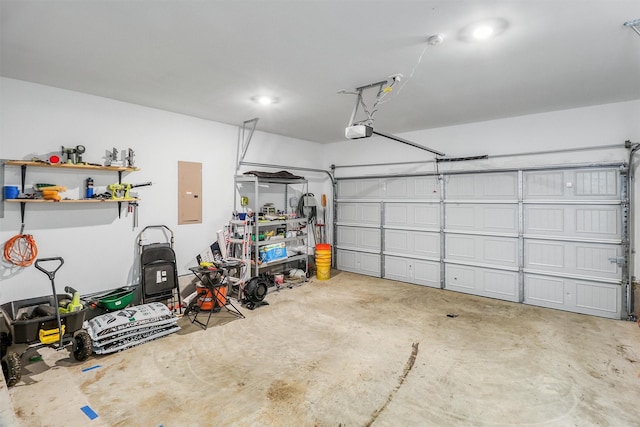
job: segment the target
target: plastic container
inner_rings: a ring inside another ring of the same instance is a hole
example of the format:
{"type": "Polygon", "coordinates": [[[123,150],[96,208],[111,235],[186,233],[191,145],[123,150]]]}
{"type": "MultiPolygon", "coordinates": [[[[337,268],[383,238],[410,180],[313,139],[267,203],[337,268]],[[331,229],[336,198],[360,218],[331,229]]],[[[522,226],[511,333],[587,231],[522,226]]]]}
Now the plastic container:
{"type": "Polygon", "coordinates": [[[18,186],[5,186],[4,185],[3,190],[4,199],[15,199],[17,198],[19,194],[19,190],[18,186]]]}
{"type": "Polygon", "coordinates": [[[317,244],[315,249],[316,267],[316,276],[318,280],[326,280],[330,279],[331,263],[331,244],[317,244]]]}
{"type": "Polygon", "coordinates": [[[218,310],[227,304],[227,286],[221,286],[213,289],[205,287],[197,287],[196,290],[198,296],[197,303],[200,309],[204,311],[218,310]],[[213,297],[215,292],[215,298],[213,297]]]}
{"type": "MultiPolygon", "coordinates": [[[[40,330],[46,331],[57,329],[57,321],[55,315],[47,316],[33,316],[35,311],[40,305],[44,305],[57,309],[59,303],[53,304],[53,296],[45,296],[34,298],[9,302],[1,305],[0,308],[4,316],[13,338],[13,343],[34,343],[40,341],[40,330]],[[22,319],[23,315],[27,318],[22,319]]],[[[61,323],[65,328],[64,336],[72,336],[74,332],[81,329],[85,316],[86,308],[77,312],[60,314],[61,323]]],[[[58,302],[64,299],[71,299],[72,295],[58,294],[58,302]]]]}
{"type": "Polygon", "coordinates": [[[126,307],[132,302],[134,294],[133,290],[125,288],[119,288],[102,297],[99,298],[98,303],[101,307],[110,310],[118,310],[126,307]]]}

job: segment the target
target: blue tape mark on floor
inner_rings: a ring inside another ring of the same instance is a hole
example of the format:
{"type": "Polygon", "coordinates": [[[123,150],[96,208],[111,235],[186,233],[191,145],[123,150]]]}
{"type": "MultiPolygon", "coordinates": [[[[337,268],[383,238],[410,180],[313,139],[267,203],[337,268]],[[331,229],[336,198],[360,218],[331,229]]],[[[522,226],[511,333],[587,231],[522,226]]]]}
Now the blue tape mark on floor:
{"type": "Polygon", "coordinates": [[[101,365],[96,365],[86,368],[82,369],[82,372],[86,372],[91,370],[96,369],[101,367],[101,365]]]}
{"type": "Polygon", "coordinates": [[[83,413],[91,420],[92,420],[98,417],[98,414],[94,411],[88,406],[85,406],[80,408],[83,413]]]}

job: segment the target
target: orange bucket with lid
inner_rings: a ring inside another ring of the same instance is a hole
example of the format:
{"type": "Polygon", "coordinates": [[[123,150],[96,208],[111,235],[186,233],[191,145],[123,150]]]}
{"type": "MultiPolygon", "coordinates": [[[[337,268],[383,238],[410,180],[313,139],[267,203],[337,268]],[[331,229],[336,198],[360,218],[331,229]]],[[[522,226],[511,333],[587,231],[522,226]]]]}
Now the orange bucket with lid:
{"type": "Polygon", "coordinates": [[[316,267],[316,276],[318,280],[326,280],[330,279],[331,263],[331,245],[322,243],[316,245],[315,253],[316,267]]]}

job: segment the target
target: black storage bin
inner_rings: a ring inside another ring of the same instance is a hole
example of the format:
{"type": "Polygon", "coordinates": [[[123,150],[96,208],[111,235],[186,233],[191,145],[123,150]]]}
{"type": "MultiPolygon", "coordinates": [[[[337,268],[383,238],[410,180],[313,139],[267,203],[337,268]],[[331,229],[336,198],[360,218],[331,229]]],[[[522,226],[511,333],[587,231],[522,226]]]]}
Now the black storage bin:
{"type": "MultiPolygon", "coordinates": [[[[12,335],[14,343],[26,343],[31,344],[39,341],[39,331],[57,329],[57,321],[55,315],[34,317],[30,319],[21,320],[16,318],[24,315],[31,318],[38,306],[46,305],[57,309],[58,303],[54,304],[53,295],[46,296],[8,302],[1,305],[0,308],[7,322],[7,325],[12,335]]],[[[73,336],[74,332],[80,330],[84,321],[86,308],[76,312],[60,314],[61,324],[65,326],[65,330],[64,337],[73,336]]],[[[57,295],[59,301],[72,298],[70,295],[62,294],[57,295]]]]}

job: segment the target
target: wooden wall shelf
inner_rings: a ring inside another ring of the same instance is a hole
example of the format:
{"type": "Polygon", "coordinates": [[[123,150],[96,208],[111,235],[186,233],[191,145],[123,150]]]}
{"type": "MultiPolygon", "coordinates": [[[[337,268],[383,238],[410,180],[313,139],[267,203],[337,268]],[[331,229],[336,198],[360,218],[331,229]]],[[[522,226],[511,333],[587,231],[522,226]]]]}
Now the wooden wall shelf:
{"type": "Polygon", "coordinates": [[[136,167],[112,166],[104,166],[92,164],[73,164],[65,163],[51,164],[47,162],[30,161],[12,160],[7,160],[5,163],[6,165],[49,168],[70,169],[92,170],[97,171],[129,172],[137,171],[141,170],[136,167]]]}

